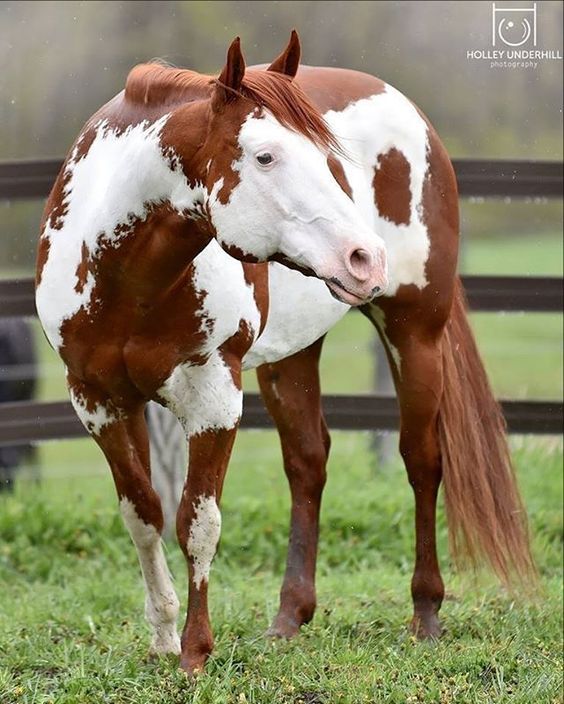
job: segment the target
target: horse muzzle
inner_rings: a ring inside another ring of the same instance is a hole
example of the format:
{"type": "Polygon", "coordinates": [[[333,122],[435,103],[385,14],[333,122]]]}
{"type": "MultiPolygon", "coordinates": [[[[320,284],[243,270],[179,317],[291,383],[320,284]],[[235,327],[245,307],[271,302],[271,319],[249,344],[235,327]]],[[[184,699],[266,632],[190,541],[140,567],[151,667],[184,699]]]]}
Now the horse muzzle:
{"type": "Polygon", "coordinates": [[[342,267],[338,275],[323,278],[333,296],[338,300],[352,306],[357,306],[365,304],[377,296],[385,294],[388,286],[386,253],[381,247],[372,252],[367,249],[355,248],[348,252],[344,259],[344,271],[342,267]]]}

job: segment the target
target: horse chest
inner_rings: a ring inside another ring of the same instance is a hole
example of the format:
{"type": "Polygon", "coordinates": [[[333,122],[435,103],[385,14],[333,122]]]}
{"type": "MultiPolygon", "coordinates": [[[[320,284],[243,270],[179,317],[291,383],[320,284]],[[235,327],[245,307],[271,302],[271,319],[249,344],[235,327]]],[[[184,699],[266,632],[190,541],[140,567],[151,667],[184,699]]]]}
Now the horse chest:
{"type": "Polygon", "coordinates": [[[269,268],[269,305],[267,322],[264,331],[249,350],[243,360],[244,369],[254,368],[266,363],[272,363],[291,355],[311,344],[325,333],[349,310],[348,306],[334,299],[324,283],[312,277],[306,277],[299,273],[276,263],[270,263],[269,268]]]}

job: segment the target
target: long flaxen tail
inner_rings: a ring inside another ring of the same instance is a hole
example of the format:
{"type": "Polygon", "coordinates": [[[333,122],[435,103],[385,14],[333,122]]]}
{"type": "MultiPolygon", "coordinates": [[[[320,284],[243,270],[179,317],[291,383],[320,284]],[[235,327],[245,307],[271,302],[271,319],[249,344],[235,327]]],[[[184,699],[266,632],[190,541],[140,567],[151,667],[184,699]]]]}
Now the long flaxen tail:
{"type": "Polygon", "coordinates": [[[499,405],[495,400],[468,321],[464,294],[461,283],[457,281],[453,306],[443,339],[443,364],[444,388],[438,420],[443,469],[443,479],[449,536],[453,556],[458,563],[469,563],[476,567],[483,557],[505,584],[534,582],[536,572],[529,544],[526,515],[517,486],[506,437],[506,425],[499,405]]]}

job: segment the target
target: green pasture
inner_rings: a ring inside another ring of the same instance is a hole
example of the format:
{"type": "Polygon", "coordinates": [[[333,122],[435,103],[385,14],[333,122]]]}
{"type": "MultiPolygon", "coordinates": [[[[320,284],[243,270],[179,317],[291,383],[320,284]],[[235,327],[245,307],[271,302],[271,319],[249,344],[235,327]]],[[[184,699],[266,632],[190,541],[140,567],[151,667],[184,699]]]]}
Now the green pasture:
{"type": "MultiPolygon", "coordinates": [[[[217,645],[204,675],[188,682],[173,660],[147,661],[149,634],[143,618],[143,591],[134,550],[118,516],[113,486],[101,454],[91,440],[49,443],[41,447],[41,483],[24,477],[13,496],[0,496],[0,704],[414,704],[559,704],[562,700],[562,443],[552,438],[512,438],[511,443],[530,522],[542,587],[534,598],[506,592],[488,576],[456,574],[449,561],[442,507],[439,516],[440,557],[448,594],[442,609],[445,634],[438,644],[416,643],[406,631],[411,612],[409,584],[413,562],[413,499],[398,457],[379,467],[371,448],[371,434],[335,432],[323,508],[318,577],[318,611],[312,623],[292,642],[270,642],[262,636],[275,612],[285,557],[289,500],[274,432],[245,431],[239,435],[224,491],[222,543],[211,576],[211,610],[217,645]]],[[[559,398],[562,392],[561,315],[473,315],[473,323],[497,393],[508,398],[559,398]]],[[[361,315],[351,313],[329,334],[322,366],[324,391],[365,392],[372,390],[372,330],[361,315]]],[[[531,240],[470,242],[462,268],[478,273],[561,274],[562,246],[557,237],[531,240]]],[[[40,353],[46,371],[41,390],[41,398],[63,398],[62,368],[44,344],[40,353]]],[[[178,547],[170,542],[167,553],[179,596],[186,594],[185,567],[178,547]]]]}
{"type": "MultiPolygon", "coordinates": [[[[534,601],[506,593],[488,579],[455,575],[449,564],[442,513],[440,519],[440,553],[448,595],[442,610],[446,634],[437,645],[415,643],[406,631],[410,613],[409,580],[412,567],[412,497],[400,463],[376,469],[366,434],[336,433],[323,509],[318,584],[318,612],[313,622],[293,642],[269,642],[262,635],[275,611],[284,561],[288,511],[287,493],[273,433],[241,432],[223,500],[223,535],[211,582],[211,609],[216,638],[216,650],[204,674],[195,683],[186,680],[173,661],[147,662],[149,635],[143,619],[143,592],[134,550],[119,520],[110,477],[101,470],[101,459],[90,459],[83,442],[53,445],[48,455],[51,462],[41,486],[21,485],[15,496],[4,500],[0,514],[0,634],[0,701],[4,704],[124,704],[237,703],[276,704],[354,704],[380,702],[556,704],[561,701],[561,541],[562,451],[552,443],[533,441],[516,448],[515,457],[530,516],[535,552],[541,573],[542,591],[534,601]]],[[[167,552],[179,595],[186,594],[185,570],[179,548],[170,543],[167,552]]]]}

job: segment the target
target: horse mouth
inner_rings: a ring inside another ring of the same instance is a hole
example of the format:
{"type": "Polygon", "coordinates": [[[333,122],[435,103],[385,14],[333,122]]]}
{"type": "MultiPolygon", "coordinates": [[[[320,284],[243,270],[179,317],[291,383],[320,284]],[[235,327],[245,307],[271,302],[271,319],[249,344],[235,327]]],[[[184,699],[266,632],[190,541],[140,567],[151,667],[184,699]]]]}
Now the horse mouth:
{"type": "Polygon", "coordinates": [[[333,278],[324,280],[325,283],[333,297],[340,302],[352,306],[358,306],[366,303],[373,297],[361,297],[351,292],[345,288],[339,280],[334,277],[333,278]]]}

